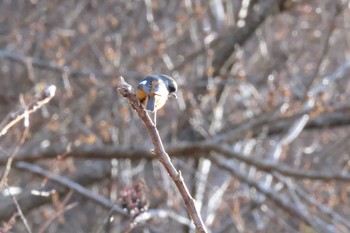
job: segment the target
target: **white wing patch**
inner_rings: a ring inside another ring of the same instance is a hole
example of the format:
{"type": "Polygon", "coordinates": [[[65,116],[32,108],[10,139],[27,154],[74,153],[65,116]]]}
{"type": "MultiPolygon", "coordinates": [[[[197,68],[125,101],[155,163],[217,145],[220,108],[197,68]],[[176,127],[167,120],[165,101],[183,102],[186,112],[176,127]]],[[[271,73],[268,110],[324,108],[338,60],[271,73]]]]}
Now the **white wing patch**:
{"type": "Polygon", "coordinates": [[[140,82],[140,85],[146,85],[147,84],[147,80],[142,80],[144,81],[140,82]]]}

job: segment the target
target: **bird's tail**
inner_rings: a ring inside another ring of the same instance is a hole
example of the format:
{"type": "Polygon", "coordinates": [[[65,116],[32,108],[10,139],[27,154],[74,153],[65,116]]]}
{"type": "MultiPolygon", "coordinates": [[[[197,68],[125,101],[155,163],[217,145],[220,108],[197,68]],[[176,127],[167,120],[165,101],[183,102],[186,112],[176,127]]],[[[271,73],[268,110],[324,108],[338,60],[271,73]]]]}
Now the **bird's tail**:
{"type": "Polygon", "coordinates": [[[155,99],[153,97],[149,96],[148,99],[146,107],[146,109],[152,112],[154,112],[155,108],[155,99]]]}

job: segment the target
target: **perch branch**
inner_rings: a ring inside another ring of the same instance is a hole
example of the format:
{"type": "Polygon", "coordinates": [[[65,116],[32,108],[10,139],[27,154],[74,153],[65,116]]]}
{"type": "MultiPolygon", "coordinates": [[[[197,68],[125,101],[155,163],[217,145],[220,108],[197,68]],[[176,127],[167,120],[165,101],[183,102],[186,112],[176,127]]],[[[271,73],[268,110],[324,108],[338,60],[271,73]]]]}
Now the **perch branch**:
{"type": "Polygon", "coordinates": [[[184,181],[180,171],[177,171],[171,161],[170,157],[166,152],[164,148],[163,144],[158,131],[156,127],[149,116],[146,111],[140,104],[131,86],[120,76],[118,79],[118,87],[117,89],[120,94],[127,99],[130,104],[136,111],[138,115],[143,122],[149,133],[153,143],[154,147],[154,152],[158,159],[164,167],[173,181],[176,185],[185,203],[188,212],[196,227],[196,233],[203,233],[207,232],[198,210],[195,205],[195,201],[191,195],[184,181]]]}

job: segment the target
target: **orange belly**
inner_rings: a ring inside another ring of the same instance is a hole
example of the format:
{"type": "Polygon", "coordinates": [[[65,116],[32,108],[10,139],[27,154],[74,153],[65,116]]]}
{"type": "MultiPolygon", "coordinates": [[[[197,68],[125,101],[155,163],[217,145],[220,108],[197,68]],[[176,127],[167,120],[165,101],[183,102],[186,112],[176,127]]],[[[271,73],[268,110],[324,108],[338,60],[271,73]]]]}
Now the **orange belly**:
{"type": "Polygon", "coordinates": [[[146,105],[147,98],[147,94],[142,90],[141,89],[137,89],[137,97],[143,106],[146,105]]]}

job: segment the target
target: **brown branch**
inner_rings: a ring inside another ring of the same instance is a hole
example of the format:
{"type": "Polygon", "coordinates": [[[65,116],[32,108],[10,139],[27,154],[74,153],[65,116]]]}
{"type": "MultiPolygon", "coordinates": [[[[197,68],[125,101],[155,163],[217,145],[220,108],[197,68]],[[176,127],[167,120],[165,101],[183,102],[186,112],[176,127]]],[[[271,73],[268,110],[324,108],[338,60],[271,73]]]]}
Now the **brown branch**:
{"type": "MultiPolygon", "coordinates": [[[[252,134],[252,137],[257,137],[260,133],[263,128],[268,127],[268,136],[272,136],[284,132],[292,123],[297,118],[305,114],[311,113],[313,109],[308,109],[304,110],[301,110],[289,116],[282,116],[278,114],[274,113],[263,113],[255,117],[239,123],[226,133],[219,134],[213,137],[212,141],[219,142],[226,141],[236,141],[242,138],[248,132],[252,134]]],[[[338,127],[350,124],[350,120],[349,115],[350,105],[343,105],[337,107],[330,112],[323,112],[315,118],[308,121],[307,125],[305,126],[305,130],[310,129],[322,129],[325,127],[338,127]]]]}
{"type": "Polygon", "coordinates": [[[36,111],[46,104],[54,97],[56,89],[56,86],[52,85],[51,85],[47,87],[40,93],[38,95],[31,103],[24,107],[26,108],[10,114],[1,122],[0,127],[0,137],[6,134],[6,133],[10,128],[23,119],[36,111]]]}
{"type": "MultiPolygon", "coordinates": [[[[327,171],[329,172],[310,170],[306,171],[299,168],[294,168],[285,164],[268,161],[254,157],[249,157],[232,151],[229,147],[222,144],[213,143],[209,141],[202,141],[204,142],[182,143],[177,143],[177,145],[167,145],[167,152],[172,157],[200,158],[205,157],[211,158],[210,152],[215,152],[224,156],[230,159],[236,159],[249,165],[254,166],[260,170],[270,173],[277,172],[285,176],[304,179],[328,181],[349,182],[350,180],[350,175],[327,171]]],[[[77,147],[72,146],[72,148],[68,156],[76,158],[89,159],[130,159],[134,160],[141,159],[154,159],[155,157],[148,149],[131,147],[123,148],[113,145],[104,145],[104,146],[84,144],[77,147]]],[[[25,146],[19,151],[14,159],[14,162],[24,161],[29,162],[33,162],[44,159],[54,159],[66,152],[66,146],[60,143],[53,144],[46,148],[37,147],[29,148],[25,146]]],[[[0,157],[0,165],[6,164],[6,157],[0,157]]]]}
{"type": "Polygon", "coordinates": [[[281,5],[286,1],[284,0],[267,0],[262,2],[259,6],[261,10],[255,11],[251,11],[249,15],[246,18],[245,23],[243,27],[236,27],[232,32],[228,33],[226,37],[216,43],[220,44],[218,49],[215,50],[215,57],[213,62],[214,76],[219,75],[221,69],[236,49],[237,45],[243,45],[248,39],[265,20],[268,16],[272,14],[272,11],[279,10],[281,5]]]}
{"type": "Polygon", "coordinates": [[[54,96],[56,90],[56,86],[52,85],[46,87],[43,91],[36,96],[32,102],[25,106],[23,110],[20,110],[14,113],[9,114],[3,121],[0,125],[0,137],[6,134],[9,129],[21,120],[24,119],[24,126],[25,128],[23,132],[20,140],[18,144],[10,155],[7,160],[6,167],[5,171],[0,181],[0,191],[4,187],[11,168],[12,163],[19,149],[23,144],[29,133],[29,115],[33,113],[49,102],[54,96]]]}
{"type": "Polygon", "coordinates": [[[96,70],[83,70],[73,69],[72,67],[68,66],[60,66],[60,65],[49,62],[31,57],[18,54],[5,50],[0,50],[0,58],[4,58],[9,60],[27,65],[29,64],[35,67],[49,70],[58,73],[67,73],[74,76],[89,76],[100,77],[104,78],[107,77],[111,78],[111,75],[103,73],[103,72],[96,70]]]}
{"type": "MultiPolygon", "coordinates": [[[[328,172],[322,171],[323,172],[300,170],[300,168],[293,168],[287,165],[280,163],[271,162],[251,157],[248,157],[238,153],[233,152],[231,149],[226,146],[222,145],[211,145],[211,150],[219,154],[223,155],[227,158],[233,158],[245,163],[253,166],[260,170],[264,171],[268,173],[277,172],[283,175],[296,178],[305,179],[317,180],[330,181],[335,180],[339,182],[350,182],[350,175],[341,174],[341,172],[337,173],[329,171],[328,172]]],[[[211,159],[214,157],[212,156],[209,158],[211,159]]]]}
{"type": "MultiPolygon", "coordinates": [[[[16,196],[23,213],[26,213],[34,209],[51,201],[50,193],[56,192],[62,195],[66,194],[70,189],[63,185],[49,180],[44,187],[38,187],[38,190],[29,190],[25,190],[17,196],[16,196]],[[33,191],[34,191],[38,194],[33,194],[33,191]],[[41,195],[42,192],[46,195],[41,195]]],[[[78,184],[82,186],[87,186],[105,179],[110,176],[110,163],[103,161],[95,161],[93,164],[83,169],[79,169],[77,173],[69,177],[72,182],[78,184]]],[[[17,209],[13,202],[12,198],[7,197],[1,199],[0,204],[0,220],[8,220],[15,213],[17,213],[17,209]]],[[[29,170],[19,167],[18,168],[16,163],[14,166],[15,169],[28,172],[29,170]]],[[[111,201],[109,206],[103,206],[109,210],[114,205],[111,201]]]]}
{"type": "Polygon", "coordinates": [[[274,177],[279,181],[283,183],[287,187],[289,191],[294,193],[298,195],[301,199],[304,199],[306,203],[305,202],[304,206],[312,206],[317,208],[319,213],[319,214],[323,214],[324,217],[329,217],[332,223],[337,222],[341,224],[345,227],[347,228],[347,232],[349,232],[350,230],[350,224],[348,220],[339,213],[335,212],[333,208],[321,203],[313,196],[309,193],[303,188],[299,185],[295,183],[288,182],[288,180],[283,177],[279,175],[274,174],[274,177]]]}
{"type": "Polygon", "coordinates": [[[297,208],[296,207],[296,206],[291,204],[290,200],[287,200],[287,198],[283,198],[279,195],[276,194],[273,190],[274,189],[269,189],[260,184],[256,181],[252,179],[251,179],[245,174],[241,172],[239,168],[234,168],[227,163],[226,158],[220,158],[213,156],[213,160],[218,166],[219,167],[227,171],[241,181],[245,183],[254,188],[264,195],[279,207],[288,213],[298,217],[301,220],[307,224],[311,226],[313,226],[313,225],[309,217],[301,210],[297,208]]]}
{"type": "Polygon", "coordinates": [[[55,212],[53,216],[52,216],[48,219],[47,220],[39,230],[38,233],[44,233],[52,222],[57,218],[61,216],[66,212],[78,206],[78,204],[77,202],[73,202],[73,203],[66,206],[62,208],[56,212],[55,212]]]}
{"type": "Polygon", "coordinates": [[[160,161],[177,187],[185,203],[188,212],[196,227],[196,233],[203,233],[207,232],[207,231],[199,212],[196,207],[195,202],[188,189],[184,181],[180,171],[177,171],[171,161],[170,157],[166,152],[164,148],[163,144],[158,131],[156,127],[153,123],[146,111],[140,104],[137,98],[130,85],[126,83],[122,77],[118,77],[118,92],[129,101],[130,105],[135,109],[138,115],[143,122],[148,131],[153,143],[154,147],[154,152],[159,161],[160,161]]]}
{"type": "Polygon", "coordinates": [[[329,58],[326,56],[329,50],[330,46],[330,40],[335,29],[336,29],[335,24],[337,16],[341,13],[341,8],[338,8],[338,3],[335,2],[335,4],[331,6],[329,12],[332,12],[326,17],[331,19],[330,20],[330,21],[322,31],[324,36],[322,38],[323,41],[319,47],[320,54],[319,56],[314,63],[315,63],[315,67],[312,72],[310,76],[306,80],[310,80],[306,85],[306,90],[304,98],[305,99],[311,94],[310,91],[315,84],[319,76],[320,71],[322,63],[329,58]]]}
{"type": "Polygon", "coordinates": [[[142,227],[142,225],[146,224],[146,222],[150,221],[155,218],[160,219],[167,219],[167,218],[177,222],[182,225],[186,226],[193,231],[194,227],[191,221],[187,218],[180,215],[172,211],[160,209],[150,209],[142,213],[136,217],[132,224],[128,224],[130,225],[123,231],[123,233],[127,233],[132,232],[133,229],[137,227],[142,227]]]}
{"type": "Polygon", "coordinates": [[[86,198],[95,202],[104,207],[109,208],[115,213],[122,214],[120,215],[128,216],[128,215],[122,208],[117,205],[113,203],[108,199],[102,196],[98,195],[87,189],[81,185],[69,179],[53,173],[42,168],[36,165],[24,162],[19,162],[17,163],[16,164],[16,168],[28,171],[35,174],[42,176],[56,183],[75,191],[77,193],[86,198]]]}
{"type": "MultiPolygon", "coordinates": [[[[211,42],[210,46],[214,49],[216,55],[213,62],[214,75],[218,75],[222,66],[224,65],[235,50],[237,45],[243,45],[251,36],[256,30],[275,9],[282,10],[281,6],[286,0],[268,0],[270,1],[265,1],[259,6],[260,10],[258,12],[251,10],[251,12],[245,19],[245,25],[242,27],[236,27],[232,29],[228,32],[226,36],[220,36],[211,42]]],[[[190,64],[192,60],[193,60],[208,49],[204,45],[199,48],[195,50],[190,54],[182,61],[178,64],[175,65],[173,70],[179,70],[183,68],[186,64],[190,64]]],[[[250,4],[254,6],[254,3],[250,4]]]]}
{"type": "Polygon", "coordinates": [[[10,196],[12,199],[14,204],[15,204],[17,211],[17,212],[21,219],[24,225],[26,230],[28,233],[32,233],[31,229],[30,228],[27,220],[23,213],[22,208],[21,208],[19,203],[18,202],[17,198],[9,192],[10,196]]]}

